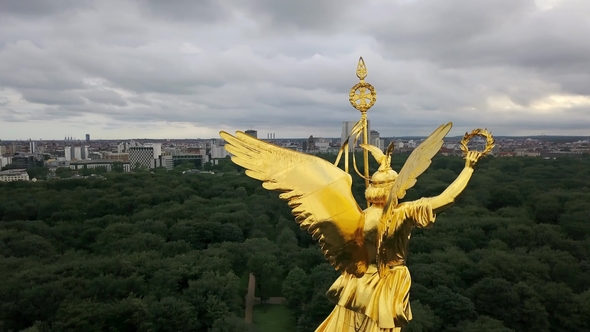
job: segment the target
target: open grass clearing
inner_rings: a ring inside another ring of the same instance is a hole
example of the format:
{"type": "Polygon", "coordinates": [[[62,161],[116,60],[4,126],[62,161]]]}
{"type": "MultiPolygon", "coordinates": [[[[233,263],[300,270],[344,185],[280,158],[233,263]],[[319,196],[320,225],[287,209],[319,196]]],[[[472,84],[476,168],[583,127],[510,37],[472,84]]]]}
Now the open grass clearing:
{"type": "Polygon", "coordinates": [[[291,311],[284,305],[256,305],[254,308],[253,320],[255,325],[259,328],[260,332],[296,332],[296,320],[291,311]]]}

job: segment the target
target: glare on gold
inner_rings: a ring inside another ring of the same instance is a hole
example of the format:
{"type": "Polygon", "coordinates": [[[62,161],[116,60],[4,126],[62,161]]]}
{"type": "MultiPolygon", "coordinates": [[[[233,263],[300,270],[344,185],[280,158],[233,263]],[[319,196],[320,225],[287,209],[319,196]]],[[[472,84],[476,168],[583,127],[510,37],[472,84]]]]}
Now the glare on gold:
{"type": "Polygon", "coordinates": [[[494,144],[493,136],[487,130],[477,129],[464,137],[462,144],[465,157],[465,167],[456,179],[438,196],[421,198],[415,201],[401,202],[407,190],[413,187],[417,178],[431,165],[431,160],[441,148],[453,123],[442,124],[418,147],[412,152],[398,174],[390,167],[393,142],[385,152],[366,142],[367,126],[366,113],[376,100],[375,88],[363,81],[368,72],[361,57],[356,71],[360,81],[350,92],[350,103],[361,112],[361,119],[350,134],[356,141],[363,135],[361,147],[365,153],[365,171],[363,175],[357,170],[353,154],[353,165],[356,172],[366,180],[367,209],[362,210],[351,193],[352,178],[348,171],[348,140],[345,141],[335,164],[315,156],[301,153],[262,141],[240,132],[232,135],[223,131],[219,135],[228,143],[224,146],[232,155],[232,161],[246,169],[246,175],[261,181],[264,188],[281,192],[280,198],[287,201],[297,223],[317,240],[326,259],[342,274],[327,291],[327,296],[335,305],[334,310],[318,328],[316,332],[364,331],[397,332],[412,319],[409,297],[411,279],[406,264],[410,235],[414,227],[427,228],[432,226],[438,213],[448,208],[465,188],[479,159],[490,152],[494,144]],[[484,151],[468,151],[467,142],[474,136],[486,137],[487,146],[484,151]],[[379,169],[369,177],[368,152],[378,161],[379,169]],[[344,171],[337,166],[343,152],[346,156],[344,171]]]}

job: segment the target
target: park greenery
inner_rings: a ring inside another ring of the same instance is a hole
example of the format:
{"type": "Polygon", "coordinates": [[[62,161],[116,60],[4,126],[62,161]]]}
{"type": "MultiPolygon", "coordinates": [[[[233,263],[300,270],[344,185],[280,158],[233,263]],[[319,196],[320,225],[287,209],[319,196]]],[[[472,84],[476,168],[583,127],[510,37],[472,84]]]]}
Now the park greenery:
{"type": "MultiPolygon", "coordinates": [[[[244,175],[243,170],[226,160],[208,169],[224,170],[215,174],[182,173],[183,166],[171,171],[159,170],[127,173],[98,171],[101,176],[75,177],[67,170],[58,171],[58,179],[30,182],[0,183],[0,331],[210,331],[217,332],[260,331],[265,322],[249,326],[244,323],[244,299],[249,272],[257,277],[257,295],[264,299],[276,296],[287,297],[287,317],[293,318],[293,332],[311,332],[334,308],[324,294],[338,275],[324,259],[312,237],[298,228],[285,201],[278,200],[278,193],[265,191],[259,182],[244,175]]],[[[477,166],[473,179],[453,207],[439,215],[433,228],[413,231],[408,262],[412,277],[411,302],[414,318],[406,331],[419,332],[497,332],[590,331],[590,159],[495,158],[486,156],[477,166]]],[[[461,172],[464,162],[460,157],[437,156],[429,169],[408,193],[406,200],[437,195],[461,172]]],[[[364,183],[356,176],[352,192],[363,207],[364,183]]],[[[395,155],[391,163],[398,171],[407,156],[395,155]]],[[[273,315],[257,315],[254,323],[273,315]]]]}

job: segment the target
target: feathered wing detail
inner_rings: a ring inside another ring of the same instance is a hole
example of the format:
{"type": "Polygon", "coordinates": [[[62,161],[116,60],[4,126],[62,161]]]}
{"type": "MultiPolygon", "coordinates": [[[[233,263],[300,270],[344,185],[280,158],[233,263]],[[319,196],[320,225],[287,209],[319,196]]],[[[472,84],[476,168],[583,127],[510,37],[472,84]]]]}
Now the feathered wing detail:
{"type": "Polygon", "coordinates": [[[384,239],[390,231],[391,227],[396,227],[399,225],[390,225],[394,217],[395,209],[398,205],[399,200],[406,196],[406,191],[415,185],[418,176],[428,169],[431,163],[432,158],[436,155],[444,143],[444,138],[448,133],[452,127],[452,122],[440,126],[421,144],[411,153],[401,170],[391,190],[385,205],[378,228],[377,253],[378,268],[381,274],[385,271],[384,266],[387,262],[387,257],[385,257],[385,249],[383,245],[384,239]]]}
{"type": "Polygon", "coordinates": [[[372,155],[379,165],[383,162],[383,159],[387,157],[386,156],[381,149],[380,150],[377,146],[366,144],[360,144],[361,147],[371,152],[372,155]]]}
{"type": "Polygon", "coordinates": [[[421,144],[411,153],[398,175],[390,194],[398,199],[402,199],[405,195],[407,190],[414,186],[418,177],[430,166],[432,158],[438,153],[444,143],[444,138],[448,133],[452,127],[452,122],[440,126],[421,144]]]}
{"type": "Polygon", "coordinates": [[[246,175],[263,182],[263,188],[282,192],[279,197],[287,201],[301,228],[308,231],[314,239],[319,241],[324,256],[336,269],[360,276],[365,272],[368,265],[368,257],[364,244],[363,230],[364,224],[364,214],[351,193],[352,179],[350,175],[323,159],[284,148],[258,140],[242,132],[236,132],[235,136],[222,131],[220,135],[226,142],[225,149],[232,154],[231,160],[246,169],[246,175]]]}

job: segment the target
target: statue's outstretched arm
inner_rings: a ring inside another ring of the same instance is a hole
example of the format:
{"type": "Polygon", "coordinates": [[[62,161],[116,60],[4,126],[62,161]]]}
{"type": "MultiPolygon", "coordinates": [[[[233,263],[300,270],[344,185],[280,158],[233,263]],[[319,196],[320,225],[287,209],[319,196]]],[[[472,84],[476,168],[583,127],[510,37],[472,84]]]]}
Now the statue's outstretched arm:
{"type": "Polygon", "coordinates": [[[450,207],[454,202],[456,198],[466,187],[474,171],[474,167],[478,160],[483,154],[477,151],[469,151],[466,156],[465,167],[456,179],[444,192],[437,196],[431,198],[430,202],[434,213],[438,213],[450,207]]]}

